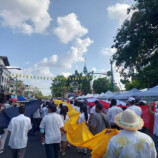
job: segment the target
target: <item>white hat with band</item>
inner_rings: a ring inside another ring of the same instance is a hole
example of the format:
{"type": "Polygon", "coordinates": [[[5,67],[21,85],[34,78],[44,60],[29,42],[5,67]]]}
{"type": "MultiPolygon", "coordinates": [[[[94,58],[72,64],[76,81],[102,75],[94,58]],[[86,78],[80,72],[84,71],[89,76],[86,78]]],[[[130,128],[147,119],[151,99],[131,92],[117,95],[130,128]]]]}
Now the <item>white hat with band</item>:
{"type": "Polygon", "coordinates": [[[128,109],[116,115],[115,119],[114,120],[115,124],[116,124],[120,127],[124,129],[131,130],[137,130],[142,128],[144,124],[144,122],[141,117],[140,117],[132,110],[128,109]]]}

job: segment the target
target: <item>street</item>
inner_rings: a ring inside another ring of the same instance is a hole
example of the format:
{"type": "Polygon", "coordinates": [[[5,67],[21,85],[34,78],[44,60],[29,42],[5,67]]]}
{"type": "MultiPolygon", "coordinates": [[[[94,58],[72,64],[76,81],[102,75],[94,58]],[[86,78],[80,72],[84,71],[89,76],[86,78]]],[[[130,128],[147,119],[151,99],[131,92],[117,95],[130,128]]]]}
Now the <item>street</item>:
{"type": "MultiPolygon", "coordinates": [[[[40,135],[36,135],[38,136],[29,136],[28,145],[25,153],[25,157],[23,158],[46,158],[44,146],[41,144],[40,139],[40,135]]],[[[71,146],[71,148],[66,150],[66,155],[62,157],[65,158],[82,158],[80,157],[85,158],[90,158],[90,153],[89,151],[87,155],[86,155],[82,153],[78,153],[76,147],[71,146]]],[[[0,154],[0,158],[12,158],[11,150],[9,146],[8,148],[8,139],[7,139],[5,147],[5,150],[3,154],[0,154]]]]}

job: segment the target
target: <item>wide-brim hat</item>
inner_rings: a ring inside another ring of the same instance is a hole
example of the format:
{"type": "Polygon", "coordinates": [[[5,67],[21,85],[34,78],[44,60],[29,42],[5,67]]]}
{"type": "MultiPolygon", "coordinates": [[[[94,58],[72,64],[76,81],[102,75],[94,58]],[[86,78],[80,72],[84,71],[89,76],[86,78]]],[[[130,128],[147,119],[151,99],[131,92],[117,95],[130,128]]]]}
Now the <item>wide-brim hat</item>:
{"type": "Polygon", "coordinates": [[[126,110],[116,115],[114,119],[115,124],[124,129],[129,130],[137,130],[142,128],[144,124],[144,122],[141,117],[138,116],[133,110],[129,109],[126,110]]]}

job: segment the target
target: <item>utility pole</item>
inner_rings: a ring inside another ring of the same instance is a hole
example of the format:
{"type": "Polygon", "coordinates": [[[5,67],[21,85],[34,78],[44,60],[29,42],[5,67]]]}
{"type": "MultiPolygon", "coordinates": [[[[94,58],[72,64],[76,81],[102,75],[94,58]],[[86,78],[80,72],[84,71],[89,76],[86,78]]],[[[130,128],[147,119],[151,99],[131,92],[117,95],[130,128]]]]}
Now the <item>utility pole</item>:
{"type": "Polygon", "coordinates": [[[113,76],[113,61],[114,60],[110,59],[111,69],[111,87],[113,92],[114,88],[114,84],[113,79],[114,81],[113,76]]]}

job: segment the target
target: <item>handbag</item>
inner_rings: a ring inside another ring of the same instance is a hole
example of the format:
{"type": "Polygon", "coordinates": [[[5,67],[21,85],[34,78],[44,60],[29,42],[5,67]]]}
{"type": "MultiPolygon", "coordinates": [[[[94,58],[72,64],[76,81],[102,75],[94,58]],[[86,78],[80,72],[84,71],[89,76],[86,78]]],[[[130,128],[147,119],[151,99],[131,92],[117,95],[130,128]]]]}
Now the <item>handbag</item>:
{"type": "Polygon", "coordinates": [[[106,129],[109,125],[108,121],[106,120],[105,119],[103,115],[102,114],[101,112],[100,114],[105,124],[106,129]]]}

